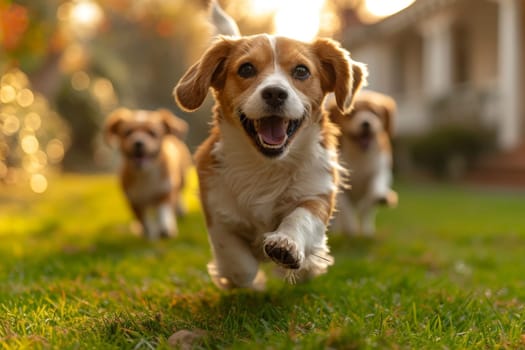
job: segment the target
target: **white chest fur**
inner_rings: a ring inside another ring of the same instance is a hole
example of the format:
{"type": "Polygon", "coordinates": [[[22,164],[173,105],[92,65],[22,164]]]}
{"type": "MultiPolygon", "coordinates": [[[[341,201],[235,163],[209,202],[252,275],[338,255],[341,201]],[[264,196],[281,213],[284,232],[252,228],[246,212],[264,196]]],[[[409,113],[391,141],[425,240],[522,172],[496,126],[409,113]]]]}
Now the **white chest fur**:
{"type": "Polygon", "coordinates": [[[161,196],[171,191],[171,183],[169,178],[159,167],[152,165],[145,168],[135,174],[133,181],[128,188],[125,189],[127,195],[131,202],[136,203],[141,203],[145,204],[152,201],[161,196]]]}
{"type": "MultiPolygon", "coordinates": [[[[231,135],[231,137],[223,137],[223,141],[216,143],[213,153],[220,165],[214,172],[213,176],[207,179],[209,191],[206,199],[214,218],[235,229],[249,231],[250,236],[275,230],[283,218],[296,208],[300,202],[334,191],[336,187],[331,169],[337,164],[335,157],[319,143],[319,127],[309,126],[295,141],[284,159],[269,159],[261,155],[250,145],[246,145],[241,135],[231,135]]],[[[236,133],[236,129],[224,127],[225,133],[236,133]]],[[[249,232],[238,232],[244,235],[249,232]]]]}

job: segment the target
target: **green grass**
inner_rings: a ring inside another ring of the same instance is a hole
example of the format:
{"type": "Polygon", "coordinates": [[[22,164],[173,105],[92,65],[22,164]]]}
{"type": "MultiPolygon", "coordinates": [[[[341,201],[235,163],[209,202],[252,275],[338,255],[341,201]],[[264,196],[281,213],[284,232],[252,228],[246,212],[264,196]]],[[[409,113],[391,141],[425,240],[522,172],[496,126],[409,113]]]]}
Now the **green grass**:
{"type": "Polygon", "coordinates": [[[389,348],[426,349],[513,349],[525,346],[525,193],[500,192],[441,185],[399,184],[400,206],[394,210],[381,210],[378,217],[378,234],[374,240],[354,239],[333,235],[329,240],[337,262],[327,274],[305,284],[293,286],[271,277],[267,292],[236,291],[226,292],[217,290],[210,281],[205,268],[210,256],[204,224],[192,191],[188,195],[192,211],[180,223],[180,236],[170,241],[148,242],[129,232],[130,215],[113,176],[68,176],[53,180],[47,193],[38,195],[0,187],[0,348],[108,349],[117,348],[137,349],[168,348],[168,336],[180,329],[201,329],[206,332],[196,348],[347,349],[389,348]]]}

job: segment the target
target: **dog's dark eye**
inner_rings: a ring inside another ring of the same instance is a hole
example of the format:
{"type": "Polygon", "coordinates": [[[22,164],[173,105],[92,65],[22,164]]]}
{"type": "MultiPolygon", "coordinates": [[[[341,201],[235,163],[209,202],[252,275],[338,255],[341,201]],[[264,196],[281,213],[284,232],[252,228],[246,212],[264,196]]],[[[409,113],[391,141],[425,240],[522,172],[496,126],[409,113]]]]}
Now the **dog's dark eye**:
{"type": "Polygon", "coordinates": [[[310,72],[306,66],[302,65],[297,65],[293,70],[292,74],[293,78],[297,79],[298,80],[305,80],[309,78],[310,76],[310,72]]]}
{"type": "Polygon", "coordinates": [[[124,132],[124,136],[126,137],[130,136],[133,132],[133,129],[125,129],[124,132]]]}
{"type": "Polygon", "coordinates": [[[156,137],[157,136],[156,132],[155,132],[152,130],[148,130],[150,129],[146,130],[147,134],[152,137],[156,137]]]}
{"type": "Polygon", "coordinates": [[[238,70],[238,75],[242,77],[243,78],[249,78],[255,76],[257,73],[256,68],[250,63],[245,63],[241,65],[238,70]]]}

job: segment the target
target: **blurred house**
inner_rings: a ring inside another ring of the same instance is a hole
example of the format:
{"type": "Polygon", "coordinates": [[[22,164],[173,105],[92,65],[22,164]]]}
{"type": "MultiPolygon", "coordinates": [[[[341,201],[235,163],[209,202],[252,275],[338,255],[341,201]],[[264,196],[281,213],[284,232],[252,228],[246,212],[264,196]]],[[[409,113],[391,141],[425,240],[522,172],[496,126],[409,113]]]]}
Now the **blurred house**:
{"type": "MultiPolygon", "coordinates": [[[[399,103],[399,115],[396,126],[398,135],[409,135],[420,134],[436,126],[447,123],[459,123],[489,128],[495,131],[498,149],[506,154],[517,149],[525,162],[525,72],[523,65],[525,56],[525,3],[521,0],[417,0],[413,5],[394,15],[374,24],[346,28],[343,44],[350,49],[354,58],[367,63],[370,71],[369,87],[392,95],[399,103]]],[[[517,154],[511,161],[519,159],[517,154]]]]}

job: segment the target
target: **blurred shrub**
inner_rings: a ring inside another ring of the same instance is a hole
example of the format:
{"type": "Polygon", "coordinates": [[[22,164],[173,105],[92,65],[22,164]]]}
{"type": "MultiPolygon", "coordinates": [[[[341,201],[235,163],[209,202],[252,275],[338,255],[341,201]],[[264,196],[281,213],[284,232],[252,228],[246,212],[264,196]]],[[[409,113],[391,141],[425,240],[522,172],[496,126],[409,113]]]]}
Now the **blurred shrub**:
{"type": "Polygon", "coordinates": [[[495,136],[494,132],[480,126],[474,127],[456,124],[438,126],[424,135],[414,138],[410,143],[410,153],[415,165],[429,171],[435,176],[449,178],[458,178],[468,169],[481,154],[488,151],[494,147],[495,143],[495,136]]]}

